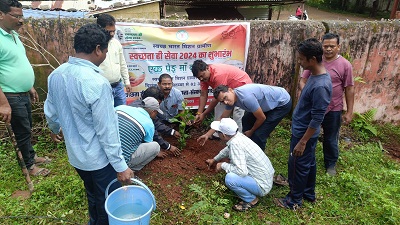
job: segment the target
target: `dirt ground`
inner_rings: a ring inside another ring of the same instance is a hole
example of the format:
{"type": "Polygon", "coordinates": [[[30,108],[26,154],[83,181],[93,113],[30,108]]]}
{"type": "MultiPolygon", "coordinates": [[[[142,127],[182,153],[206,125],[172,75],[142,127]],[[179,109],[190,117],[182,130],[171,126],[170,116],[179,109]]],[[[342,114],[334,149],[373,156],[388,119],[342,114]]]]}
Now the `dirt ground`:
{"type": "MultiPolygon", "coordinates": [[[[204,129],[191,129],[190,132],[191,138],[187,140],[186,148],[183,149],[179,157],[169,156],[164,159],[157,158],[152,161],[136,174],[147,183],[152,184],[152,188],[157,190],[155,196],[160,206],[170,206],[177,203],[183,203],[184,201],[182,193],[182,188],[192,183],[192,180],[199,174],[212,177],[217,173],[213,170],[209,170],[205,161],[213,157],[218,154],[220,150],[224,148],[225,144],[221,141],[217,140],[208,140],[204,146],[200,146],[196,139],[207,131],[204,129]]],[[[174,146],[178,146],[177,139],[172,137],[164,137],[168,142],[174,146]]]]}

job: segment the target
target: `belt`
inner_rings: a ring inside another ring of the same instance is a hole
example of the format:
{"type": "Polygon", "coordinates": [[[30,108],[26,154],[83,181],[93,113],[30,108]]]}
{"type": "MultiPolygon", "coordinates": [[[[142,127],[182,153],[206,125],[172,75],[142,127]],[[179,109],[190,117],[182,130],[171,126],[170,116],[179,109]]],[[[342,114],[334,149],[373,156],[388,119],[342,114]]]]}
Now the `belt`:
{"type": "Polygon", "coordinates": [[[113,83],[110,83],[111,87],[114,88],[118,86],[121,82],[121,80],[118,81],[113,83]]]}
{"type": "Polygon", "coordinates": [[[29,92],[20,92],[14,93],[8,92],[4,92],[4,95],[7,96],[11,97],[24,96],[29,96],[29,92]]]}

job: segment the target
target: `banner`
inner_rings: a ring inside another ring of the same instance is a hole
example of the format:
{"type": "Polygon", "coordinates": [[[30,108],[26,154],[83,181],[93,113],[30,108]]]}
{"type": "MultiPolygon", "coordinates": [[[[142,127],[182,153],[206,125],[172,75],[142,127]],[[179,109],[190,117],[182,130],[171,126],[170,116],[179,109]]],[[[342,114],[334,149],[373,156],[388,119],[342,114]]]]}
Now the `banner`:
{"type": "MultiPolygon", "coordinates": [[[[140,96],[140,92],[151,86],[157,85],[159,76],[164,73],[167,73],[173,77],[173,83],[174,87],[180,90],[187,101],[189,107],[197,107],[199,103],[200,89],[200,81],[191,73],[191,66],[195,60],[201,59],[208,64],[222,63],[235,66],[243,70],[245,69],[250,35],[250,23],[246,22],[215,24],[179,27],[165,27],[157,25],[149,24],[123,23],[119,22],[116,25],[116,37],[121,43],[123,47],[125,59],[127,63],[132,89],[132,91],[128,97],[128,102],[140,96]]],[[[210,88],[209,93],[209,102],[212,98],[212,91],[210,88]]]]}

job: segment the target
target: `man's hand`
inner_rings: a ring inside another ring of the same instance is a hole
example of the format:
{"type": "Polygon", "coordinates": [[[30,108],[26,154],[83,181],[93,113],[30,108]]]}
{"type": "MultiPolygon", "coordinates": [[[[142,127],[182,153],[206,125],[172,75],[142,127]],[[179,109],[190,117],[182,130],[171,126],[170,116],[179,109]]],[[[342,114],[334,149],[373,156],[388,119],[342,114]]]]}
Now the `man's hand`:
{"type": "Polygon", "coordinates": [[[207,159],[206,162],[207,166],[208,164],[208,169],[210,169],[215,165],[216,161],[213,159],[207,159]]]}
{"type": "Polygon", "coordinates": [[[132,184],[131,183],[131,178],[135,177],[134,176],[134,172],[129,168],[128,167],[125,171],[117,173],[117,177],[118,181],[122,183],[122,185],[132,184]]]}
{"type": "Polygon", "coordinates": [[[188,121],[187,121],[186,125],[188,126],[192,126],[194,124],[194,120],[190,120],[188,121]]]}
{"type": "Polygon", "coordinates": [[[4,101],[4,103],[0,105],[0,117],[1,121],[6,122],[4,123],[9,124],[11,120],[11,113],[12,111],[10,106],[7,100],[5,103],[4,101]]]}
{"type": "Polygon", "coordinates": [[[32,87],[29,91],[30,97],[32,104],[33,104],[39,101],[39,97],[38,94],[34,88],[32,87]]]}
{"type": "Polygon", "coordinates": [[[250,130],[248,130],[244,132],[245,135],[250,138],[253,134],[254,133],[250,130]]]}
{"type": "Polygon", "coordinates": [[[222,169],[222,162],[218,162],[220,163],[217,163],[215,170],[216,172],[220,172],[222,169]]]}
{"type": "Polygon", "coordinates": [[[180,138],[181,136],[181,134],[177,131],[175,129],[173,136],[176,138],[180,138]]]}
{"type": "Polygon", "coordinates": [[[347,125],[352,121],[353,113],[347,112],[342,116],[343,124],[347,125]]]}
{"type": "Polygon", "coordinates": [[[131,85],[129,84],[130,85],[125,85],[126,94],[127,92],[129,94],[131,91],[131,85]]]}
{"type": "Polygon", "coordinates": [[[207,133],[205,134],[200,136],[197,140],[198,143],[202,146],[204,146],[205,142],[209,139],[209,137],[207,133]]]}
{"type": "Polygon", "coordinates": [[[168,152],[164,150],[160,150],[160,151],[156,157],[160,158],[164,158],[163,159],[167,157],[168,156],[168,152]]]}
{"type": "Polygon", "coordinates": [[[302,142],[298,142],[295,147],[293,151],[294,156],[302,156],[304,152],[306,145],[306,143],[302,142]]]}
{"type": "Polygon", "coordinates": [[[206,116],[202,113],[200,114],[198,114],[196,115],[194,123],[202,122],[204,120],[204,116],[206,116]]]}
{"type": "Polygon", "coordinates": [[[53,141],[57,143],[61,142],[63,139],[62,133],[58,134],[51,133],[50,136],[53,141]]]}
{"type": "Polygon", "coordinates": [[[175,156],[179,156],[181,154],[181,150],[178,148],[172,145],[171,145],[169,150],[171,154],[173,154],[175,156]]]}

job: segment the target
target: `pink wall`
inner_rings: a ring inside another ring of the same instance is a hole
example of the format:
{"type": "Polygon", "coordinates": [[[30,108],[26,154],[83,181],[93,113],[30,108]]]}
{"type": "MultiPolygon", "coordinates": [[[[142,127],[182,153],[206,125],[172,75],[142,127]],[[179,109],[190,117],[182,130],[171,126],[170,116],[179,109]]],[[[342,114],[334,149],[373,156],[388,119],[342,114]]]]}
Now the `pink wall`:
{"type": "MultiPolygon", "coordinates": [[[[252,77],[254,82],[282,86],[286,88],[291,93],[295,100],[298,95],[298,81],[301,70],[295,60],[297,44],[307,38],[313,37],[320,38],[327,31],[339,34],[341,38],[342,52],[348,54],[352,60],[354,75],[362,78],[366,83],[356,83],[355,111],[361,113],[373,108],[378,108],[376,119],[386,121],[400,121],[400,100],[399,96],[400,80],[400,21],[366,22],[312,21],[251,21],[251,37],[246,70],[252,77]]],[[[20,30],[21,35],[28,37],[28,32],[36,42],[56,57],[61,64],[66,61],[69,55],[73,55],[73,35],[82,24],[95,21],[90,19],[65,19],[61,20],[55,19],[35,20],[30,19],[25,21],[26,25],[20,30]]],[[[180,26],[210,23],[219,23],[227,21],[198,21],[140,20],[136,19],[131,22],[159,24],[165,26],[180,26]]],[[[46,89],[46,79],[52,69],[48,66],[44,67],[35,67],[36,77],[36,86],[46,89]]],[[[46,63],[43,56],[34,50],[27,48],[27,54],[33,64],[46,63]]],[[[51,64],[56,67],[56,60],[50,60],[51,64]]],[[[29,41],[22,40],[29,45],[33,45],[29,41]]]]}

